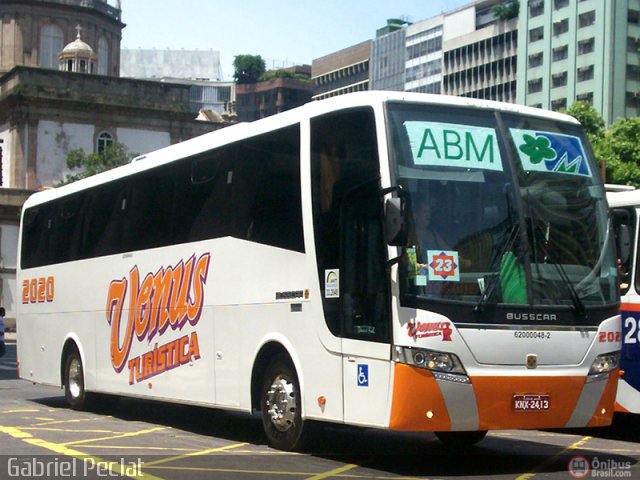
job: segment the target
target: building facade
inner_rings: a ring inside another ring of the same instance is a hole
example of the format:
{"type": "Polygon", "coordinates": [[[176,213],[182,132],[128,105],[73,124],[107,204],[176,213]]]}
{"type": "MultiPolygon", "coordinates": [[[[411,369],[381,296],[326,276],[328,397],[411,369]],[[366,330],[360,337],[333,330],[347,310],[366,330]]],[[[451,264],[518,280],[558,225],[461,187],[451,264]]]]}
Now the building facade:
{"type": "Polygon", "coordinates": [[[221,123],[196,121],[191,108],[190,86],[167,82],[157,82],[120,78],[120,43],[122,28],[120,1],[91,0],[0,0],[0,154],[0,304],[6,308],[8,322],[12,322],[15,304],[20,298],[15,284],[19,214],[23,203],[33,191],[54,186],[64,179],[67,173],[66,158],[71,149],[82,148],[86,154],[97,152],[114,142],[121,142],[132,152],[143,154],[221,127],[221,123]]]}
{"type": "Polygon", "coordinates": [[[27,66],[58,69],[59,63],[58,55],[66,45],[72,42],[77,36],[77,26],[81,27],[83,40],[94,47],[97,57],[97,75],[119,76],[120,68],[120,52],[121,32],[125,26],[121,20],[121,12],[120,7],[111,5],[105,0],[0,0],[0,16],[3,20],[0,24],[0,73],[5,73],[15,66],[27,66]]]}
{"type": "Polygon", "coordinates": [[[236,85],[236,112],[238,121],[252,121],[303,105],[311,100],[314,88],[311,79],[311,66],[304,65],[282,69],[283,75],[272,79],[253,83],[236,85]]]}
{"type": "Polygon", "coordinates": [[[530,0],[521,7],[519,29],[518,83],[517,103],[555,110],[567,107],[579,100],[590,102],[609,124],[622,117],[631,117],[640,115],[640,0],[530,0]]]}
{"type": "Polygon", "coordinates": [[[370,74],[371,40],[360,43],[314,60],[312,64],[312,77],[314,84],[313,100],[317,100],[347,93],[370,90],[370,74]]]}

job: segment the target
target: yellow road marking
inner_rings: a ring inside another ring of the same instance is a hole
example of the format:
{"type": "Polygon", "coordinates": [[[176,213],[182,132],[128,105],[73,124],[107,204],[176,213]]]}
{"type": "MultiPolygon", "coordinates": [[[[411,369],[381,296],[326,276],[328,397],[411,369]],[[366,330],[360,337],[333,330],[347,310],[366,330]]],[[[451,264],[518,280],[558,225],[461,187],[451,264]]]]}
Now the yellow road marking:
{"type": "Polygon", "coordinates": [[[1,411],[0,413],[6,414],[17,413],[31,413],[38,412],[41,410],[35,409],[20,409],[16,410],[9,410],[1,411]]]}
{"type": "Polygon", "coordinates": [[[219,452],[229,450],[243,446],[247,445],[247,443],[242,443],[229,445],[222,447],[216,448],[193,452],[187,454],[171,457],[170,457],[152,462],[146,462],[144,467],[159,465],[159,464],[168,463],[177,460],[188,458],[193,456],[206,455],[206,454],[219,452]]]}
{"type": "Polygon", "coordinates": [[[91,422],[99,420],[99,418],[85,418],[81,419],[75,419],[59,420],[51,419],[51,421],[38,423],[33,423],[27,426],[32,427],[50,425],[60,424],[67,423],[75,423],[86,422],[91,421],[91,422]]]}
{"type": "Polygon", "coordinates": [[[319,474],[309,477],[305,480],[319,480],[332,477],[340,474],[347,471],[359,466],[355,464],[349,464],[342,467],[338,468],[319,474]]]}
{"type": "Polygon", "coordinates": [[[587,442],[593,437],[589,436],[585,436],[580,440],[567,447],[557,454],[552,457],[548,458],[544,461],[536,466],[529,472],[523,474],[517,477],[516,476],[516,480],[528,480],[533,477],[543,469],[550,464],[554,462],[567,452],[571,450],[579,448],[587,442]]]}
{"type": "Polygon", "coordinates": [[[26,443],[46,449],[55,453],[72,457],[81,460],[85,463],[91,463],[92,466],[100,465],[101,470],[108,469],[110,472],[136,479],[151,480],[163,480],[161,478],[131,468],[126,465],[109,461],[69,448],[63,444],[58,444],[35,438],[30,434],[23,432],[20,429],[13,427],[0,426],[0,432],[6,433],[15,438],[20,439],[26,443]]]}
{"type": "Polygon", "coordinates": [[[165,430],[169,427],[158,427],[155,428],[144,430],[105,437],[94,438],[62,443],[61,445],[79,445],[105,440],[110,440],[119,438],[123,438],[137,436],[155,432],[165,430]]]}
{"type": "Polygon", "coordinates": [[[35,420],[46,421],[52,421],[56,420],[54,418],[40,417],[35,417],[35,420]]]}
{"type": "Polygon", "coordinates": [[[108,430],[86,429],[65,429],[61,428],[39,427],[19,427],[25,431],[48,431],[55,432],[78,433],[89,433],[112,434],[120,434],[124,432],[116,432],[108,430]]]}
{"type": "Polygon", "coordinates": [[[193,452],[197,450],[190,448],[168,447],[139,446],[110,445],[83,445],[83,448],[94,449],[118,449],[125,450],[129,449],[134,450],[146,450],[165,451],[188,452],[193,452]]]}

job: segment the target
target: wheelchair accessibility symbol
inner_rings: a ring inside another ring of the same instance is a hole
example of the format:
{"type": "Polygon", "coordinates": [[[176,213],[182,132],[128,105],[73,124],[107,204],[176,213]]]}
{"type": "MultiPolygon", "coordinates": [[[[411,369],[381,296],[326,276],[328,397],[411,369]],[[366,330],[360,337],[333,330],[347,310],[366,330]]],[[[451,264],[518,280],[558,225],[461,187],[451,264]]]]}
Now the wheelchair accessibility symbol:
{"type": "Polygon", "coordinates": [[[358,364],[357,367],[357,385],[360,386],[364,387],[368,387],[369,383],[368,376],[368,365],[366,364],[358,364]]]}

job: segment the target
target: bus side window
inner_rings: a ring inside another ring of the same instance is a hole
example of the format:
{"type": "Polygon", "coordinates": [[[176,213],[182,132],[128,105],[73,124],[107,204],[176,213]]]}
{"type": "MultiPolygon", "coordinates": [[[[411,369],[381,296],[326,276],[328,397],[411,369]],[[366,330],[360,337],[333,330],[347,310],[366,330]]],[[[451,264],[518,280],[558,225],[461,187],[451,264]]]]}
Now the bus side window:
{"type": "Polygon", "coordinates": [[[48,247],[50,235],[49,234],[52,222],[53,204],[48,204],[35,206],[26,210],[24,214],[21,250],[21,266],[23,269],[36,267],[47,264],[48,260],[48,247]]]}
{"type": "Polygon", "coordinates": [[[255,242],[304,253],[300,177],[300,139],[299,126],[295,125],[251,139],[240,151],[235,163],[234,173],[236,177],[234,184],[234,209],[237,213],[235,230],[238,237],[255,242]]]}
{"type": "Polygon", "coordinates": [[[232,235],[233,227],[233,213],[231,207],[233,181],[232,160],[238,147],[231,145],[209,151],[187,160],[180,168],[176,193],[174,210],[172,215],[176,241],[181,242],[195,241],[222,237],[232,235]]]}
{"type": "Polygon", "coordinates": [[[334,335],[386,343],[390,336],[388,275],[385,270],[386,250],[382,228],[382,198],[380,194],[379,163],[373,113],[370,109],[354,109],[311,119],[311,169],[314,230],[318,270],[325,317],[329,329],[334,335]],[[327,272],[339,273],[339,295],[327,293],[327,272]]]}
{"type": "Polygon", "coordinates": [[[89,195],[87,201],[87,211],[83,228],[82,243],[80,258],[89,258],[113,254],[121,252],[122,220],[126,206],[126,195],[128,182],[123,180],[97,187],[89,195]]]}
{"type": "Polygon", "coordinates": [[[47,263],[58,263],[75,260],[79,257],[79,242],[82,225],[81,221],[83,217],[82,212],[86,195],[82,193],[59,199],[55,202],[55,215],[52,222],[50,231],[48,260],[47,263]]]}

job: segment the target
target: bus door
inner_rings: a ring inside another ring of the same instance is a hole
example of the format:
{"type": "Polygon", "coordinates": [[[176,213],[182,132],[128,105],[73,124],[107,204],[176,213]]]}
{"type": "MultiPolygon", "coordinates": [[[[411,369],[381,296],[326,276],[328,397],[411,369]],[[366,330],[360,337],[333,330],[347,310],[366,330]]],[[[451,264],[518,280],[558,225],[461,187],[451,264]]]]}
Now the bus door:
{"type": "Polygon", "coordinates": [[[340,338],[343,370],[343,402],[344,420],[351,423],[383,426],[388,418],[388,404],[391,350],[391,329],[388,274],[386,270],[386,248],[382,227],[382,198],[380,193],[379,164],[373,112],[369,109],[358,109],[320,117],[312,120],[312,165],[316,251],[325,319],[331,333],[340,338]]]}
{"type": "Polygon", "coordinates": [[[626,207],[616,207],[612,209],[612,219],[618,254],[618,269],[621,300],[622,336],[621,369],[625,372],[619,382],[616,403],[616,411],[640,413],[640,279],[637,274],[638,259],[634,260],[634,255],[637,249],[633,247],[639,243],[637,223],[638,210],[634,205],[626,207]]]}

